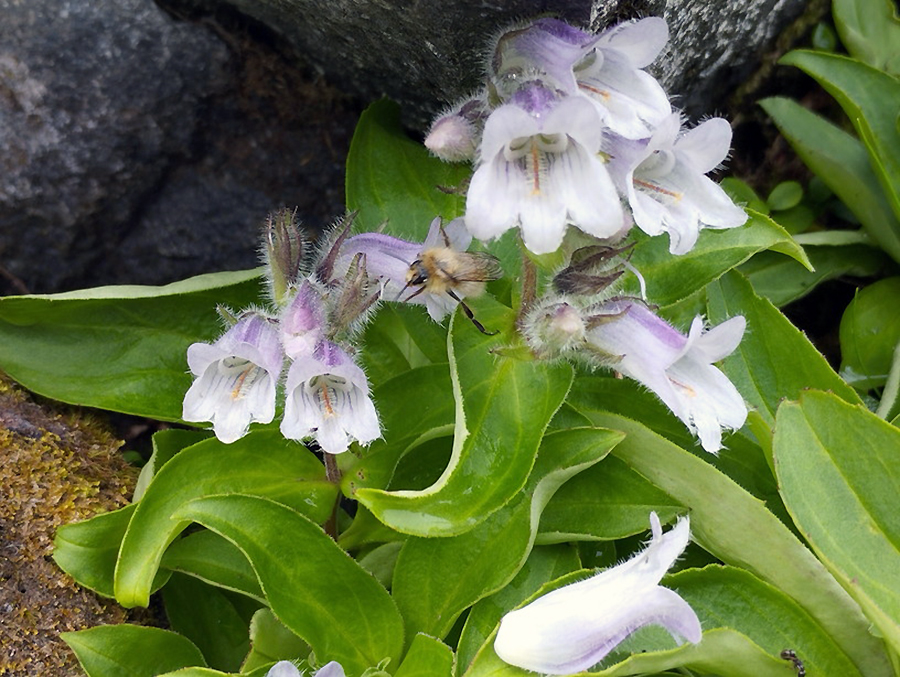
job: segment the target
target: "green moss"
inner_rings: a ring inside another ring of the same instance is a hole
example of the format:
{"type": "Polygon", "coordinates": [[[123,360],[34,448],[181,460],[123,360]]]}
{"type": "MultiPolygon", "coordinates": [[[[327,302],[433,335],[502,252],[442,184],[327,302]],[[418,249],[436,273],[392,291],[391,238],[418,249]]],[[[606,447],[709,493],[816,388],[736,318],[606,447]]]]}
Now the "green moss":
{"type": "Polygon", "coordinates": [[[105,623],[120,623],[128,619],[125,610],[79,587],[50,560],[54,531],[61,525],[126,505],[136,479],[136,470],[125,463],[118,450],[122,445],[102,422],[87,414],[52,404],[32,402],[31,397],[0,374],[0,535],[0,616],[0,675],[78,675],[77,661],[58,636],[60,632],[82,629],[105,623]]]}

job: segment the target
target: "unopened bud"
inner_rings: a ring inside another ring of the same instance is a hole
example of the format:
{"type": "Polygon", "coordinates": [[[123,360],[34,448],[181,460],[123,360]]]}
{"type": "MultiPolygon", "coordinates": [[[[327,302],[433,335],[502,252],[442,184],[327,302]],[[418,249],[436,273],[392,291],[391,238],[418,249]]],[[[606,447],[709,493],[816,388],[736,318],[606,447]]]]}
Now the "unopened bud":
{"type": "Polygon", "coordinates": [[[332,337],[339,338],[344,334],[352,334],[365,320],[369,311],[380,297],[380,288],[370,289],[373,285],[366,268],[366,254],[359,253],[352,259],[345,276],[339,283],[339,287],[334,293],[339,295],[331,305],[330,330],[332,337]]]}
{"type": "Polygon", "coordinates": [[[480,138],[484,122],[489,112],[486,102],[481,97],[473,97],[436,119],[424,141],[425,146],[437,157],[447,162],[463,162],[473,160],[480,138]]]}
{"type": "Polygon", "coordinates": [[[584,343],[586,326],[580,310],[564,301],[552,300],[548,303],[541,303],[530,313],[523,326],[526,339],[536,354],[542,357],[555,357],[580,346],[584,343]]]}
{"type": "Polygon", "coordinates": [[[264,230],[263,250],[272,298],[277,304],[283,301],[288,289],[294,285],[301,276],[301,266],[306,248],[303,234],[296,219],[296,211],[285,208],[269,215],[264,230]]]}

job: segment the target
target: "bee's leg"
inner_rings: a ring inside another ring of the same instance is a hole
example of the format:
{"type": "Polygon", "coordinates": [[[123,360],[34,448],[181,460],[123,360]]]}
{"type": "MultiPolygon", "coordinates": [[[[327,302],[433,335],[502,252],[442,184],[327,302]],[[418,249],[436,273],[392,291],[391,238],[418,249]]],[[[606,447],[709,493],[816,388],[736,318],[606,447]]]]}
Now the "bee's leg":
{"type": "Polygon", "coordinates": [[[449,295],[459,303],[467,317],[475,326],[480,332],[486,335],[491,336],[498,334],[499,332],[495,330],[490,332],[486,330],[484,326],[476,319],[473,312],[463,300],[452,290],[447,290],[448,295],[449,295]]]}

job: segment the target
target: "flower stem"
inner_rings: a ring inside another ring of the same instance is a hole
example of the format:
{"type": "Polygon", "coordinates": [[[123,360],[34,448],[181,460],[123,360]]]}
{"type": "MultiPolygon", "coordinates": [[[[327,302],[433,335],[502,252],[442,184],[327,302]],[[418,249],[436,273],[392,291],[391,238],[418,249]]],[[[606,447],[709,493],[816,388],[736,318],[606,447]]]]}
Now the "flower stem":
{"type": "MultiPolygon", "coordinates": [[[[324,454],[324,462],[326,474],[326,479],[337,486],[340,484],[341,474],[335,455],[326,452],[324,454]]],[[[340,502],[340,492],[337,493],[331,514],[323,526],[324,530],[330,537],[336,541],[338,536],[337,514],[340,502]]]]}

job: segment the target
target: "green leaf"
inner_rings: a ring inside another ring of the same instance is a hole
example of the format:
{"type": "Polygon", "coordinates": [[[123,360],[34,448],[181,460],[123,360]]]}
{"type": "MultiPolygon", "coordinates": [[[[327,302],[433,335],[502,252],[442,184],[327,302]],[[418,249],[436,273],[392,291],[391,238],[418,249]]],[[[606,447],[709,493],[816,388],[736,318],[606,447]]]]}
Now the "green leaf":
{"type": "MultiPolygon", "coordinates": [[[[768,653],[776,657],[786,648],[794,650],[803,662],[809,675],[863,676],[857,667],[814,618],[788,596],[742,569],[713,565],[700,569],[685,570],[664,579],[664,585],[677,591],[697,613],[705,632],[715,628],[729,628],[739,631],[768,653]]],[[[718,659],[723,662],[728,657],[719,655],[718,659]]]]}
{"type": "Polygon", "coordinates": [[[513,580],[494,594],[481,600],[473,606],[468,616],[459,641],[457,655],[458,674],[462,673],[473,660],[478,651],[492,635],[503,614],[534,594],[544,584],[581,568],[577,552],[573,547],[565,545],[537,546],[532,549],[526,561],[513,580]]]}
{"type": "Polygon", "coordinates": [[[449,632],[459,614],[480,599],[500,589],[515,576],[526,560],[533,544],[541,512],[550,498],[565,481],[603,458],[621,438],[619,434],[592,428],[581,428],[547,434],[543,440],[536,465],[525,489],[506,506],[466,533],[450,538],[435,539],[411,538],[405,543],[398,559],[393,582],[393,594],[406,622],[409,635],[419,631],[442,638],[449,632]]]}
{"type": "Polygon", "coordinates": [[[779,183],[770,193],[766,201],[770,209],[778,211],[787,210],[799,205],[803,197],[803,189],[799,182],[791,180],[779,183]]]}
{"type": "Polygon", "coordinates": [[[646,531],[649,511],[656,511],[664,524],[685,510],[683,506],[635,472],[626,464],[613,457],[586,470],[566,483],[552,498],[542,514],[538,542],[543,544],[582,540],[614,540],[646,531]]]}
{"type": "Polygon", "coordinates": [[[858,403],[860,397],[831,368],[823,357],[802,333],[797,329],[769,302],[757,296],[746,279],[736,273],[730,273],[707,288],[709,316],[711,323],[718,324],[733,316],[742,315],[747,319],[747,330],[737,349],[723,361],[723,370],[746,400],[753,405],[770,427],[774,425],[775,413],[782,399],[796,398],[803,389],[812,388],[831,390],[849,402],[858,403]]]}
{"type": "Polygon", "coordinates": [[[156,628],[126,624],[100,626],[76,632],[64,632],[59,635],[73,651],[88,677],[153,677],[160,674],[191,666],[205,666],[202,654],[188,639],[173,632],[156,628]]]}
{"type": "Polygon", "coordinates": [[[453,673],[454,658],[453,651],[446,645],[440,641],[422,634],[417,634],[414,638],[409,651],[396,672],[395,677],[450,677],[453,673]]]}
{"type": "Polygon", "coordinates": [[[900,342],[900,315],[896,312],[900,304],[900,276],[881,280],[859,291],[844,312],[840,325],[840,338],[842,359],[841,372],[848,381],[856,387],[863,390],[884,385],[892,363],[895,346],[900,342]]]}
{"type": "Polygon", "coordinates": [[[824,282],[846,276],[863,277],[873,277],[888,266],[889,260],[880,249],[866,245],[857,244],[848,246],[804,246],[814,271],[810,271],[793,260],[772,252],[760,252],[737,269],[748,278],[756,293],[778,307],[782,307],[805,296],[824,282]]]}
{"type": "Polygon", "coordinates": [[[194,645],[200,649],[209,666],[224,671],[237,671],[249,649],[248,628],[235,608],[221,591],[189,576],[174,574],[162,591],[166,613],[171,629],[191,640],[194,645]]]}
{"type": "MultiPolygon", "coordinates": [[[[669,254],[666,238],[650,237],[632,230],[632,237],[637,241],[631,261],[646,279],[648,296],[655,303],[662,306],[669,305],[686,298],[732,268],[742,263],[759,251],[770,249],[787,255],[809,268],[809,263],[803,251],[783,228],[766,216],[750,211],[748,221],[742,227],[720,230],[703,229],[695,247],[685,255],[675,256],[669,254]]],[[[637,283],[632,281],[626,286],[630,293],[640,293],[637,283]]]]}
{"type": "Polygon", "coordinates": [[[363,340],[363,361],[370,384],[375,388],[386,381],[414,368],[447,362],[447,329],[430,318],[423,307],[403,304],[385,304],[379,309],[374,321],[367,326],[363,340]]]}
{"type": "Polygon", "coordinates": [[[308,655],[310,651],[309,646],[282,624],[269,608],[261,608],[252,617],[249,633],[251,649],[242,667],[242,673],[263,666],[267,666],[280,660],[291,660],[308,655]]]}
{"type": "Polygon", "coordinates": [[[776,468],[785,503],[803,534],[823,562],[858,602],[896,652],[900,650],[900,518],[896,509],[897,488],[900,484],[900,431],[860,406],[849,405],[829,393],[809,391],[802,394],[799,402],[786,402],[779,408],[774,445],[776,468]]]}
{"type": "Polygon", "coordinates": [[[61,569],[70,575],[78,584],[106,597],[114,597],[114,571],[118,552],[128,524],[136,506],[132,504],[114,511],[101,514],[87,520],[63,525],[58,529],[54,539],[53,559],[61,569]]]}
{"type": "Polygon", "coordinates": [[[170,428],[158,431],[152,435],[152,453],[150,458],[142,468],[132,498],[133,503],[139,502],[153,478],[160,468],[184,448],[200,442],[211,437],[211,431],[187,430],[175,428],[170,428]]]}
{"type": "MultiPolygon", "coordinates": [[[[843,56],[801,50],[790,52],[782,58],[781,63],[798,67],[812,77],[836,99],[850,119],[869,153],[873,168],[892,207],[896,218],[900,219],[900,132],[897,125],[900,106],[900,80],[865,64],[843,56]]],[[[894,234],[900,238],[900,233],[895,229],[894,234]]]]}
{"type": "Polygon", "coordinates": [[[164,553],[160,563],[161,568],[184,573],[215,586],[243,594],[261,602],[266,602],[255,573],[244,555],[234,544],[215,533],[203,530],[195,532],[173,542],[164,553]]]}
{"type": "Polygon", "coordinates": [[[349,674],[357,674],[387,658],[398,661],[403,647],[403,622],[393,601],[384,588],[352,559],[319,527],[304,516],[288,507],[265,498],[232,494],[197,499],[183,506],[172,517],[177,520],[196,521],[234,542],[252,563],[273,612],[290,630],[307,641],[316,655],[340,662],[349,674]]]}
{"type": "Polygon", "coordinates": [[[658,436],[637,422],[601,411],[582,411],[595,424],[624,432],[628,436],[611,452],[675,499],[690,507],[692,540],[726,563],[746,569],[774,586],[793,599],[821,625],[866,677],[885,677],[892,674],[881,643],[868,632],[868,622],[856,604],[812,554],[765,505],[711,465],[658,436]]]}
{"type": "Polygon", "coordinates": [[[424,146],[405,135],[400,123],[400,109],[396,103],[383,99],[370,105],[362,115],[357,125],[347,159],[346,186],[347,209],[360,211],[356,221],[362,230],[374,231],[387,220],[386,232],[392,235],[418,241],[423,240],[433,219],[438,215],[448,220],[463,214],[465,197],[441,189],[460,187],[472,172],[468,165],[447,164],[430,155],[424,146]]]}
{"type": "Polygon", "coordinates": [[[548,364],[495,353],[496,349],[504,346],[514,323],[512,310],[482,298],[476,308],[485,326],[504,331],[496,336],[486,336],[457,314],[451,324],[450,355],[456,411],[454,446],[450,463],[438,482],[423,491],[388,492],[376,489],[359,489],[355,496],[382,522],[400,532],[429,537],[458,535],[470,529],[506,503],[522,489],[531,470],[542,434],[566,395],[572,379],[572,369],[566,364],[548,364]]]}
{"type": "Polygon", "coordinates": [[[427,440],[451,434],[454,417],[454,407],[449,365],[445,363],[411,369],[383,383],[373,390],[373,398],[380,410],[383,438],[375,441],[359,457],[349,454],[341,454],[337,460],[342,473],[342,491],[349,497],[355,499],[357,490],[367,487],[386,489],[401,458],[412,449],[427,440]]]}
{"type": "Polygon", "coordinates": [[[804,162],[840,199],[853,213],[876,243],[896,261],[900,261],[900,224],[870,163],[868,151],[860,141],[830,122],[789,99],[774,97],[761,100],[760,104],[773,119],[781,132],[804,162]]]}
{"type": "Polygon", "coordinates": [[[214,339],[222,331],[215,308],[221,303],[241,307],[258,301],[261,288],[258,270],[203,275],[161,287],[104,287],[63,294],[7,297],[0,299],[0,368],[30,390],[55,400],[163,420],[181,421],[182,400],[192,381],[186,364],[186,350],[192,342],[214,339]]]}
{"type": "Polygon", "coordinates": [[[895,4],[888,0],[834,0],[832,4],[832,15],[842,42],[852,56],[875,68],[894,75],[900,75],[900,54],[897,47],[900,42],[900,21],[895,4]]]}
{"type": "Polygon", "coordinates": [[[187,448],[160,469],[135,511],[123,541],[116,569],[115,598],[125,607],[147,606],[152,581],[166,547],[188,525],[187,521],[174,520],[172,516],[184,503],[206,495],[233,492],[267,496],[303,511],[314,521],[323,522],[331,514],[337,488],[325,480],[322,463],[303,446],[285,439],[276,431],[260,430],[249,434],[234,443],[226,445],[213,438],[187,448]]]}

